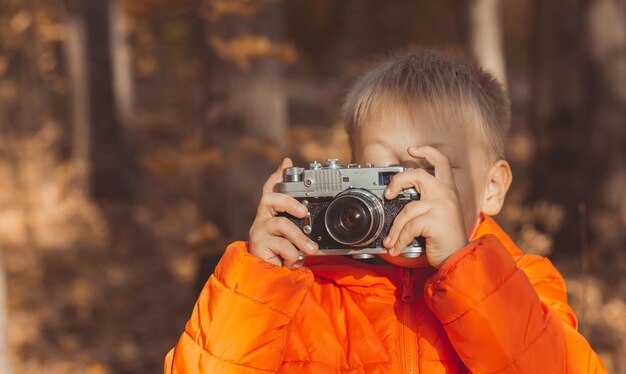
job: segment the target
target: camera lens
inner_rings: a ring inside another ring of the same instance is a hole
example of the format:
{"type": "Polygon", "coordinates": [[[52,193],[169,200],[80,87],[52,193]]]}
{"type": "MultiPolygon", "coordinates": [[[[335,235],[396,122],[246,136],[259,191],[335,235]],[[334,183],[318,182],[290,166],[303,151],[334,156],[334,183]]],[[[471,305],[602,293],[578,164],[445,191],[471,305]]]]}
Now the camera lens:
{"type": "Polygon", "coordinates": [[[346,230],[351,230],[357,227],[361,218],[361,213],[357,209],[351,208],[346,208],[342,213],[340,219],[341,226],[346,230]]]}
{"type": "Polygon", "coordinates": [[[328,232],[333,239],[342,244],[352,246],[364,246],[374,241],[380,234],[382,230],[384,222],[384,213],[381,200],[370,192],[363,189],[349,189],[337,195],[327,208],[325,215],[325,225],[328,232]]]}

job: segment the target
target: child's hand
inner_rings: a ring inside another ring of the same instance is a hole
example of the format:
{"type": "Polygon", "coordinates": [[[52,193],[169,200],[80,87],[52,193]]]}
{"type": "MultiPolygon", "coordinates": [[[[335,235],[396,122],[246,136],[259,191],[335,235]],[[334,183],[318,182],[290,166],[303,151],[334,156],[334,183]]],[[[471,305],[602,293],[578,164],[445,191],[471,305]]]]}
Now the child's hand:
{"type": "Polygon", "coordinates": [[[416,237],[421,236],[425,238],[426,244],[426,254],[429,264],[438,269],[445,260],[468,243],[467,235],[465,229],[462,208],[451,167],[448,158],[433,147],[426,146],[408,148],[408,153],[413,157],[424,159],[434,167],[434,176],[422,168],[395,174],[388,186],[384,196],[388,199],[393,199],[405,188],[415,188],[421,195],[420,200],[408,203],[395,218],[387,238],[383,241],[383,245],[389,250],[390,255],[397,256],[416,237]]]}
{"type": "Polygon", "coordinates": [[[307,208],[294,198],[285,194],[273,192],[275,184],[283,180],[282,171],[286,168],[292,166],[292,161],[286,157],[275,173],[272,174],[263,186],[263,192],[256,216],[249,232],[249,253],[268,262],[279,266],[284,265],[288,267],[299,267],[298,259],[299,255],[296,247],[305,253],[311,255],[318,251],[318,245],[309,239],[295,224],[284,217],[275,217],[278,212],[286,212],[298,218],[304,218],[307,212],[307,208]]]}

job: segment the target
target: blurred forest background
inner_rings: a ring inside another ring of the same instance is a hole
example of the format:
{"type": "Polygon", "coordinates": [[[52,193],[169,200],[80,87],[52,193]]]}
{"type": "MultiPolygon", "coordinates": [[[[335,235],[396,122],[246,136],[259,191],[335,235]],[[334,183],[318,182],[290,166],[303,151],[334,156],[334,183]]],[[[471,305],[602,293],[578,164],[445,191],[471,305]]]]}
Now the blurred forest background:
{"type": "Polygon", "coordinates": [[[0,0],[0,333],[0,373],[91,373],[160,372],[165,353],[176,343],[200,289],[228,242],[246,238],[264,181],[286,154],[300,164],[333,156],[348,161],[349,151],[338,113],[345,90],[373,59],[408,45],[469,50],[506,83],[512,98],[514,120],[507,153],[516,177],[503,212],[496,218],[526,252],[549,256],[565,276],[571,303],[580,319],[580,328],[612,373],[626,373],[626,129],[626,0],[431,0],[425,1],[307,0],[0,0]]]}

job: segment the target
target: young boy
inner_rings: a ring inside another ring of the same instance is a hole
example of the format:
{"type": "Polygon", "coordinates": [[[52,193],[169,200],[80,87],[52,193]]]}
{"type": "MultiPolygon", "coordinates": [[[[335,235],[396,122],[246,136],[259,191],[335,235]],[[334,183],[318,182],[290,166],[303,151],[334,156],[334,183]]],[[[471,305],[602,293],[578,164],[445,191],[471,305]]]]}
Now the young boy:
{"type": "Polygon", "coordinates": [[[297,250],[313,255],[318,247],[285,217],[275,217],[280,211],[304,218],[307,209],[292,197],[271,191],[282,178],[282,169],[293,165],[288,158],[266,182],[256,218],[250,230],[249,242],[232,242],[205,286],[177,346],[166,356],[165,372],[224,373],[453,373],[461,372],[580,373],[606,372],[600,360],[576,329],[577,320],[567,302],[564,281],[548,259],[523,254],[490,217],[500,211],[513,174],[504,158],[504,140],[510,120],[509,105],[505,92],[490,74],[471,64],[434,52],[414,51],[388,60],[366,73],[350,91],[343,109],[355,164],[408,165],[416,169],[395,175],[388,186],[385,197],[392,200],[403,188],[414,187],[421,193],[421,200],[409,203],[397,216],[384,244],[388,251],[379,263],[366,263],[340,256],[308,256],[301,267],[297,250]],[[426,255],[413,260],[398,255],[418,235],[426,239],[426,255]]]}

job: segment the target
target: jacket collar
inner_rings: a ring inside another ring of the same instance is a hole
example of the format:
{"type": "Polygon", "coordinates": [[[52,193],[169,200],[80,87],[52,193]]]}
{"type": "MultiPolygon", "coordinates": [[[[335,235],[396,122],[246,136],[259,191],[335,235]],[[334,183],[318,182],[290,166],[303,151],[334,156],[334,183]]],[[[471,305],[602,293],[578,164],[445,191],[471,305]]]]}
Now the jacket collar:
{"type": "Polygon", "coordinates": [[[476,240],[485,235],[490,234],[496,236],[503,245],[507,250],[513,257],[518,257],[523,254],[521,251],[513,241],[495,221],[492,217],[481,214],[479,223],[475,233],[471,239],[471,241],[476,240]]]}

